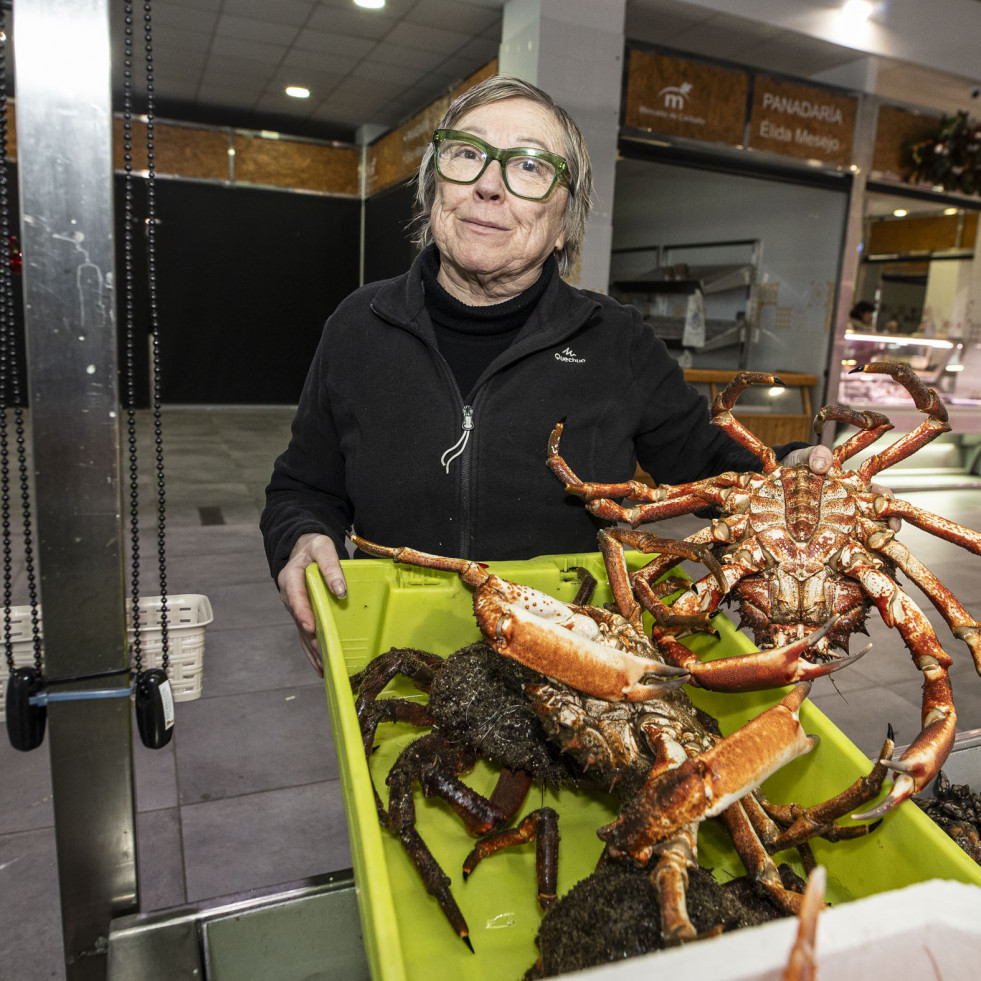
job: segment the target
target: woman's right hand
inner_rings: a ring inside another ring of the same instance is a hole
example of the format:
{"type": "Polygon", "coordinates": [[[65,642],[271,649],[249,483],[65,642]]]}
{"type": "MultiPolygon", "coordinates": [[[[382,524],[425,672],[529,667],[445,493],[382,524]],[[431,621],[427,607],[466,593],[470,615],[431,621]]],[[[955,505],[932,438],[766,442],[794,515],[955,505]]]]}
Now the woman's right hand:
{"type": "Polygon", "coordinates": [[[338,598],[344,598],[347,593],[346,581],[342,571],[335,546],[331,538],[323,534],[309,533],[301,536],[293,547],[290,557],[277,579],[281,599],[295,621],[303,650],[314,669],[322,678],[324,672],[322,656],[317,645],[315,619],[308,597],[305,578],[306,567],[314,562],[318,565],[328,589],[338,598]]]}

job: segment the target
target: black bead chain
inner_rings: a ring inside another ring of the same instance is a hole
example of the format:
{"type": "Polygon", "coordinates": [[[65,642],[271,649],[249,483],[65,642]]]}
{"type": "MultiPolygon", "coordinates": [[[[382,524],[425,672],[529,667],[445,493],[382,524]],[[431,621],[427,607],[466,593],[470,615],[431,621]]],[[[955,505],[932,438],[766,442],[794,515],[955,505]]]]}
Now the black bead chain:
{"type": "MultiPolygon", "coordinates": [[[[14,418],[22,517],[23,546],[30,607],[34,666],[41,673],[42,649],[31,513],[31,497],[29,471],[27,463],[25,429],[19,378],[14,317],[14,294],[11,265],[11,237],[7,167],[7,144],[6,53],[7,39],[0,42],[0,486],[3,559],[3,638],[8,668],[13,673],[14,663],[11,637],[12,571],[12,542],[11,538],[9,440],[7,412],[12,403],[14,418]]],[[[5,12],[0,6],[0,31],[6,36],[5,12]]]]}
{"type": "MultiPolygon", "coordinates": [[[[124,135],[124,302],[125,370],[131,542],[131,617],[133,626],[132,657],[134,671],[142,671],[140,590],[139,479],[138,464],[135,379],[134,232],[135,225],[132,124],[133,120],[133,3],[127,2],[124,7],[125,34],[124,39],[123,127],[124,135]]],[[[144,2],[144,44],[146,61],[147,104],[146,119],[147,173],[146,196],[147,273],[153,380],[152,391],[157,497],[157,541],[161,601],[160,618],[163,670],[167,670],[169,659],[165,534],[166,522],[160,382],[159,331],[156,261],[156,217],[152,49],[150,1],[144,2]]]]}
{"type": "Polygon", "coordinates": [[[124,21],[125,25],[123,71],[124,204],[123,239],[124,262],[123,279],[124,329],[124,373],[129,479],[129,507],[131,548],[130,561],[131,584],[130,589],[131,619],[133,630],[131,642],[133,668],[137,672],[142,670],[141,639],[140,582],[139,490],[136,415],[134,348],[135,321],[134,300],[134,224],[135,220],[133,200],[134,186],[132,142],[132,105],[133,4],[128,2],[124,5],[124,21]]]}
{"type": "Polygon", "coordinates": [[[162,667],[166,672],[169,662],[167,599],[165,478],[162,430],[158,301],[157,296],[155,158],[154,153],[154,90],[151,0],[144,0],[144,32],[146,67],[147,107],[147,147],[148,169],[147,194],[147,257],[151,345],[152,349],[153,410],[157,499],[157,534],[159,587],[161,598],[161,614],[160,623],[162,647],[162,667]]]}

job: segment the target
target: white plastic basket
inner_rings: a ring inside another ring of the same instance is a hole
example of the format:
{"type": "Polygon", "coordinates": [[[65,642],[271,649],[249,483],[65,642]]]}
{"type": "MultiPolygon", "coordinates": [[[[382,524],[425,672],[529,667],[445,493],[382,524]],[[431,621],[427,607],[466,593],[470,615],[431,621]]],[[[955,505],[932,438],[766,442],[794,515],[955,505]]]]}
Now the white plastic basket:
{"type": "MultiPolygon", "coordinates": [[[[168,673],[175,701],[185,701],[199,698],[202,694],[205,639],[205,627],[213,621],[213,612],[208,597],[200,594],[184,594],[167,597],[167,633],[169,658],[168,673]]],[[[161,597],[157,596],[140,599],[140,646],[144,669],[162,667],[161,597]]],[[[131,626],[127,631],[131,644],[134,632],[131,626]]]]}
{"type": "MultiPolygon", "coordinates": [[[[213,621],[213,612],[208,597],[200,594],[180,594],[167,597],[168,673],[175,701],[186,701],[199,698],[202,694],[205,641],[205,627],[213,621]]],[[[162,666],[161,596],[140,599],[140,644],[143,667],[148,669],[162,666]]],[[[10,642],[15,667],[30,666],[35,662],[30,606],[15,606],[10,608],[11,631],[10,642]]],[[[8,673],[6,667],[6,650],[2,642],[3,628],[0,619],[0,650],[4,651],[0,663],[0,722],[5,722],[5,702],[8,673]]],[[[131,625],[127,632],[131,644],[135,632],[131,625]]],[[[131,608],[128,604],[127,615],[132,625],[131,608]]]]}

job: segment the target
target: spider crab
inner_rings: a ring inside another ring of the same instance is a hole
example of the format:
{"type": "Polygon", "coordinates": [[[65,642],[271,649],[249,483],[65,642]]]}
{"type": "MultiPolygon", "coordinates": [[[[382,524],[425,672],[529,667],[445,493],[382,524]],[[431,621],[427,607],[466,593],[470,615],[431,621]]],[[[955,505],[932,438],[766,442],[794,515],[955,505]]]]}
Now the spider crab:
{"type": "MultiPolygon", "coordinates": [[[[887,769],[881,764],[834,799],[808,808],[767,803],[756,789],[767,776],[815,745],[799,724],[799,710],[810,684],[798,684],[778,703],[724,739],[681,689],[690,672],[665,663],[658,647],[621,614],[585,604],[582,589],[572,605],[540,591],[499,578],[480,563],[379,545],[351,536],[363,552],[405,563],[455,572],[474,589],[474,611],[487,647],[518,672],[523,696],[541,718],[548,739],[572,765],[573,781],[587,777],[624,802],[615,820],[597,831],[611,860],[624,860],[646,869],[659,896],[664,936],[674,942],[696,936],[684,904],[689,869],[697,864],[697,827],[705,819],[720,815],[745,866],[784,911],[797,913],[802,897],[784,887],[770,853],[803,845],[817,835],[833,841],[868,833],[869,826],[840,827],[835,820],[877,795],[887,769]]],[[[520,760],[503,754],[485,738],[517,712],[499,695],[492,697],[494,724],[473,708],[472,682],[450,684],[450,668],[433,655],[394,651],[378,658],[354,679],[366,755],[370,757],[379,721],[403,721],[434,728],[406,749],[388,775],[389,810],[375,793],[380,823],[398,836],[425,883],[459,936],[469,944],[469,931],[449,888],[449,881],[414,828],[413,782],[418,780],[426,795],[443,797],[475,835],[485,835],[463,865],[466,873],[503,846],[539,839],[539,899],[544,908],[553,899],[558,836],[553,813],[541,808],[509,828],[533,779],[554,780],[562,771],[534,750],[520,760]],[[481,798],[456,778],[472,766],[477,754],[503,764],[502,779],[489,798],[481,798]],[[431,696],[429,708],[398,698],[376,699],[395,674],[402,674],[431,696]],[[437,707],[447,700],[443,686],[463,690],[467,731],[437,707]],[[483,733],[475,746],[473,731],[483,733]]],[[[698,555],[690,546],[659,539],[661,549],[673,547],[677,555],[698,555]]],[[[650,586],[652,594],[675,588],[671,583],[650,586]]],[[[889,758],[893,747],[888,739],[881,756],[889,758]]]]}
{"type": "Polygon", "coordinates": [[[669,660],[692,671],[692,684],[704,684],[696,657],[679,644],[664,641],[686,614],[696,626],[732,592],[739,603],[742,624],[751,628],[761,653],[726,659],[712,680],[735,691],[784,684],[811,675],[817,663],[839,658],[833,647],[847,652],[850,633],[863,630],[867,612],[874,604],[886,624],[898,630],[924,679],[920,732],[899,759],[888,763],[897,776],[887,797],[875,808],[853,818],[878,818],[921,789],[936,775],[951,749],[956,719],[948,673],[951,662],[928,619],[894,578],[897,568],[922,590],[970,652],[981,674],[981,627],[954,595],[897,539],[887,520],[894,516],[980,555],[981,534],[886,494],[870,483],[877,473],[907,457],[950,428],[941,398],[903,364],[876,361],[853,370],[892,375],[927,418],[909,433],[868,458],[855,470],[844,470],[846,462],[893,427],[883,414],[835,405],[823,406],[814,420],[818,435],[828,421],[841,421],[860,430],[833,450],[831,467],[825,475],[813,474],[806,463],[782,467],[772,450],[741,425],[730,413],[740,393],[751,385],[780,385],[778,377],[765,372],[741,372],[713,401],[713,421],[761,460],[761,473],[729,473],[685,484],[650,487],[640,482],[583,483],[558,453],[562,424],[557,425],[549,441],[548,464],[571,493],[584,499],[592,514],[631,526],[601,530],[600,540],[617,604],[626,619],[639,624],[641,607],[649,610],[656,621],[653,632],[669,660]],[[624,563],[624,545],[652,553],[659,547],[638,525],[707,508],[716,507],[722,516],[686,540],[696,546],[714,545],[722,569],[693,583],[671,606],[672,622],[650,584],[673,563],[672,555],[658,557],[632,575],[624,563]],[[802,637],[806,660],[794,662],[802,637]]]}

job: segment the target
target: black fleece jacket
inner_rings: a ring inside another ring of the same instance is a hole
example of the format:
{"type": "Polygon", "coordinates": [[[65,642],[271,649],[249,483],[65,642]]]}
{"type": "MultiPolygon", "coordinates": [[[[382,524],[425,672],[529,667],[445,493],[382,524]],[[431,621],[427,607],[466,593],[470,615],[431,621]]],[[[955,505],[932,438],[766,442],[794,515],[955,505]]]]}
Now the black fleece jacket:
{"type": "Polygon", "coordinates": [[[542,554],[596,551],[598,523],[546,467],[547,438],[557,420],[566,420],[560,452],[583,481],[620,481],[632,478],[637,460],[660,483],[678,483],[731,471],[759,470],[759,460],[710,423],[707,401],[684,381],[683,372],[636,310],[600,294],[573,288],[555,275],[513,343],[482,372],[466,402],[437,346],[417,260],[406,275],[362,287],[343,301],[326,324],[301,395],[288,448],[276,461],[260,523],[272,576],[276,579],[299,536],[310,531],[330,535],[343,558],[345,532],[352,527],[366,539],[388,546],[409,546],[437,554],[483,560],[525,559],[542,554]]]}

